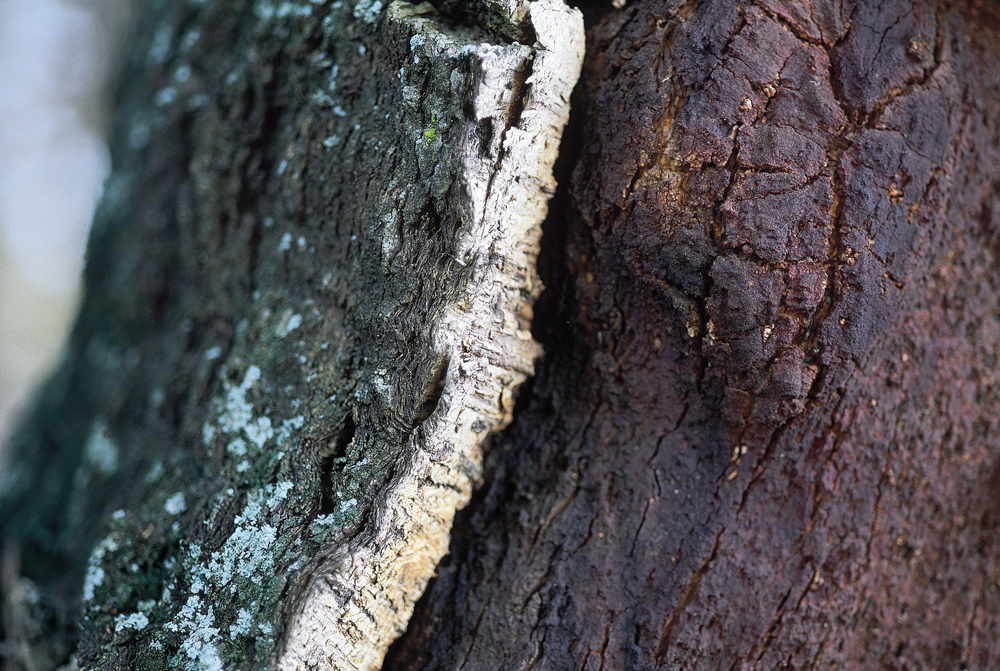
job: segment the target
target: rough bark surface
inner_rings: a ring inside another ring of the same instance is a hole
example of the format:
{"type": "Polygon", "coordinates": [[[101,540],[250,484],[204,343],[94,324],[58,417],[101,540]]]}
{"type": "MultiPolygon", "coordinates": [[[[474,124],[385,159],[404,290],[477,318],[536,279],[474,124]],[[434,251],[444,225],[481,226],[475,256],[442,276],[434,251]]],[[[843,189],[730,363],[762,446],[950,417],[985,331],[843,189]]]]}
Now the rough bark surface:
{"type": "Polygon", "coordinates": [[[451,549],[401,641],[390,652],[385,669],[994,669],[1000,666],[998,350],[1000,346],[1000,12],[991,2],[704,1],[687,3],[650,0],[608,12],[590,29],[579,105],[579,145],[569,222],[550,221],[551,241],[564,256],[547,277],[535,331],[548,352],[534,385],[486,461],[487,483],[457,520],[451,549]]]}
{"type": "MultiPolygon", "coordinates": [[[[620,9],[594,8],[574,134],[564,146],[573,187],[550,222],[541,260],[549,290],[538,302],[534,331],[548,353],[483,466],[486,483],[458,519],[450,550],[403,637],[386,657],[386,669],[962,669],[1000,667],[1000,491],[1000,371],[1000,18],[993,2],[643,0],[620,9]]],[[[16,668],[53,668],[76,648],[81,668],[374,668],[446,546],[442,532],[480,474],[477,441],[512,415],[512,386],[531,371],[532,234],[501,242],[519,199],[497,196],[496,184],[517,184],[524,159],[503,153],[533,127],[534,83],[554,47],[533,8],[559,6],[487,0],[431,5],[193,1],[151,5],[123,88],[113,176],[90,246],[87,302],[64,365],[19,436],[17,461],[4,474],[3,622],[8,662],[16,668]],[[476,253],[477,232],[491,230],[501,254],[476,253]],[[461,395],[489,388],[490,407],[461,395]],[[471,340],[445,337],[475,322],[471,340]],[[469,440],[437,440],[455,428],[469,440]],[[469,451],[426,449],[446,442],[469,451]]],[[[536,181],[525,220],[540,216],[549,173],[529,171],[536,181]]]]}
{"type": "MultiPolygon", "coordinates": [[[[516,3],[514,26],[504,36],[424,3],[204,1],[147,4],[120,95],[113,171],[88,248],[87,297],[65,363],[25,423],[2,487],[4,629],[10,668],[51,669],[75,654],[80,669],[377,669],[391,641],[404,631],[414,605],[446,548],[455,510],[466,503],[481,472],[480,443],[510,420],[514,390],[531,372],[539,350],[530,333],[531,307],[541,288],[535,271],[540,226],[554,190],[552,170],[584,48],[582,16],[555,0],[516,3]]],[[[503,12],[483,22],[488,28],[511,24],[503,12]]]]}

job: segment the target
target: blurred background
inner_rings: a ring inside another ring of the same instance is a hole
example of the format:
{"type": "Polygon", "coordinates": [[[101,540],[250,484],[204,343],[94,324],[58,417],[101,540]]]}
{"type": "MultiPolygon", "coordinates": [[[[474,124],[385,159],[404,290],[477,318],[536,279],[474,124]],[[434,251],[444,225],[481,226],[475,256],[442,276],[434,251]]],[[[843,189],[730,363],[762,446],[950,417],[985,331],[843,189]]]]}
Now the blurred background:
{"type": "Polygon", "coordinates": [[[30,399],[34,387],[46,377],[58,360],[78,307],[86,238],[93,211],[110,166],[105,140],[110,124],[110,98],[119,50],[129,22],[131,0],[0,0],[0,459],[18,413],[30,399]]]}

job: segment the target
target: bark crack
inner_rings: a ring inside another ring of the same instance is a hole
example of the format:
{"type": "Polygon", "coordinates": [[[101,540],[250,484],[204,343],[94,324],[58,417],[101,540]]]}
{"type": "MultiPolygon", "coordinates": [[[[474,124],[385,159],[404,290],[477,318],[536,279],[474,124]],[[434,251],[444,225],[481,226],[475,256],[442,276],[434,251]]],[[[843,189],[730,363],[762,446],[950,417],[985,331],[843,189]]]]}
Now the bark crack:
{"type": "Polygon", "coordinates": [[[703,561],[688,582],[688,586],[663,625],[656,647],[656,662],[661,665],[665,663],[669,647],[671,634],[679,622],[681,616],[688,606],[697,596],[702,579],[709,571],[718,554],[722,536],[725,530],[722,526],[718,531],[712,548],[709,554],[703,561]]]}

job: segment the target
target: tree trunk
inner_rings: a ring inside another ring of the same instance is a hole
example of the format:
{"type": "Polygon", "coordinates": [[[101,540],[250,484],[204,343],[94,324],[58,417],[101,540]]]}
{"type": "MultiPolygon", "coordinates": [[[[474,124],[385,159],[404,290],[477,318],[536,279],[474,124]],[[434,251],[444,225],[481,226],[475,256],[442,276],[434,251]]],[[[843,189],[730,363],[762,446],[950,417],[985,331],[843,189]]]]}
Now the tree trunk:
{"type": "Polygon", "coordinates": [[[1000,389],[997,384],[1000,211],[1000,14],[992,3],[767,2],[642,2],[608,14],[590,30],[579,111],[584,115],[564,264],[548,309],[559,314],[540,338],[548,353],[531,393],[487,463],[487,483],[457,522],[450,554],[385,669],[774,669],[991,669],[1000,667],[997,522],[1000,389]]]}
{"type": "Polygon", "coordinates": [[[200,1],[149,4],[123,80],[111,178],[89,246],[86,302],[64,364],[24,423],[3,488],[5,655],[11,668],[51,669],[77,654],[79,668],[376,669],[395,637],[383,669],[578,669],[993,668],[1000,666],[998,553],[1000,280],[1000,13],[991,2],[639,1],[621,8],[590,7],[586,60],[557,174],[562,175],[537,262],[545,283],[532,328],[546,354],[514,408],[512,395],[539,351],[526,330],[540,289],[534,269],[552,168],[580,53],[578,15],[551,0],[408,5],[200,1]]]}

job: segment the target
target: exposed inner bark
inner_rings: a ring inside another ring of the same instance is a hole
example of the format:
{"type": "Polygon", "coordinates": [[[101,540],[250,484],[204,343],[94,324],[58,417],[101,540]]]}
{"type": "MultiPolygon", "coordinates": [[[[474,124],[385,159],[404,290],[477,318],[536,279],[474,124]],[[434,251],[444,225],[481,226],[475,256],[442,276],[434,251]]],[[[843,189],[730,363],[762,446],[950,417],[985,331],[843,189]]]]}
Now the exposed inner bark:
{"type": "Polygon", "coordinates": [[[708,2],[635,2],[589,29],[582,101],[583,128],[567,234],[564,278],[545,278],[552,291],[538,304],[559,311],[536,331],[548,354],[528,398],[486,462],[488,484],[459,517],[451,551],[385,669],[549,669],[995,668],[1000,665],[997,522],[1000,391],[997,384],[1000,204],[1000,22],[993,2],[708,2]]]}

